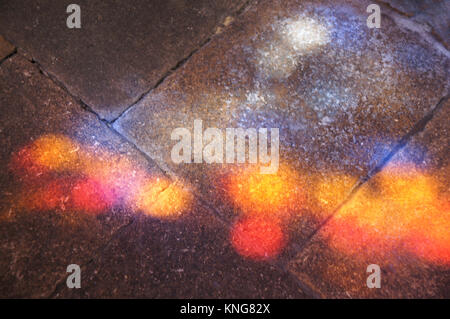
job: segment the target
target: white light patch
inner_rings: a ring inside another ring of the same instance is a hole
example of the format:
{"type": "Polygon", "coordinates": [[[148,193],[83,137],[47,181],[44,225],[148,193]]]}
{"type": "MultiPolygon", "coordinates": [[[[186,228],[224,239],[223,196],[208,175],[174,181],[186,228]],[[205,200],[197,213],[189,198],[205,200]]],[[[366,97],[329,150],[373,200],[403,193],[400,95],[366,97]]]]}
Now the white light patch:
{"type": "Polygon", "coordinates": [[[277,78],[283,78],[287,77],[297,68],[299,57],[307,53],[311,52],[315,49],[330,42],[330,38],[328,28],[314,19],[305,17],[294,19],[290,18],[276,24],[273,28],[275,32],[269,39],[265,41],[257,49],[258,55],[258,59],[257,63],[260,71],[264,74],[277,78]]]}
{"type": "Polygon", "coordinates": [[[329,37],[327,28],[313,19],[311,18],[302,18],[297,20],[288,19],[285,23],[285,27],[281,30],[284,40],[290,45],[293,50],[297,51],[310,50],[318,46],[324,45],[329,42],[329,37]]]}

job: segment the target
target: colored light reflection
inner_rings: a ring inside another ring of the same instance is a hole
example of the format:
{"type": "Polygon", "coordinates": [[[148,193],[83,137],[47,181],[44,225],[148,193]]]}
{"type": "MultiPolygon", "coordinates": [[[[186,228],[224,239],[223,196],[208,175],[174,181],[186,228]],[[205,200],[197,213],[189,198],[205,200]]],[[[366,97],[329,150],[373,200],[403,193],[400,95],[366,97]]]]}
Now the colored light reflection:
{"type": "Polygon", "coordinates": [[[71,182],[66,179],[58,178],[56,179],[52,179],[41,181],[40,185],[27,190],[19,199],[19,206],[30,211],[49,211],[59,209],[64,211],[69,201],[68,193],[70,192],[70,186],[71,182]]]}
{"type": "Polygon", "coordinates": [[[70,210],[91,215],[103,214],[117,205],[124,207],[138,208],[146,214],[156,217],[165,218],[174,218],[181,215],[189,207],[191,193],[178,184],[173,184],[167,179],[150,177],[143,168],[136,165],[129,157],[122,155],[116,155],[96,147],[89,147],[73,141],[69,138],[62,135],[51,134],[42,136],[12,155],[10,163],[10,170],[19,176],[24,184],[23,195],[18,197],[20,202],[16,205],[29,211],[70,210]]]}
{"type": "Polygon", "coordinates": [[[113,206],[114,200],[113,192],[107,187],[106,187],[97,181],[88,178],[80,180],[73,186],[71,194],[71,198],[73,202],[73,209],[77,211],[82,211],[88,214],[99,214],[105,212],[113,206]]]}
{"type": "Polygon", "coordinates": [[[231,240],[234,248],[241,256],[257,260],[271,259],[277,256],[286,244],[284,228],[297,211],[301,208],[304,201],[304,182],[295,171],[286,166],[281,166],[276,174],[261,174],[258,167],[248,166],[227,176],[226,189],[227,195],[242,214],[243,218],[237,221],[231,232],[231,240]]]}
{"type": "Polygon", "coordinates": [[[168,219],[178,217],[188,209],[192,200],[190,192],[179,185],[175,184],[171,184],[166,180],[157,179],[156,181],[150,181],[144,185],[137,194],[137,207],[147,215],[159,218],[168,219]]]}
{"type": "Polygon", "coordinates": [[[347,197],[353,185],[357,182],[357,178],[352,176],[348,176],[343,174],[326,174],[317,178],[314,184],[314,195],[315,199],[324,212],[330,213],[341,203],[343,199],[347,197]]]}
{"type": "Polygon", "coordinates": [[[389,166],[374,177],[370,184],[359,190],[356,196],[337,213],[324,228],[325,233],[330,236],[330,245],[344,252],[356,255],[362,252],[369,252],[384,255],[396,251],[405,250],[430,262],[441,264],[450,264],[450,212],[448,200],[440,197],[438,191],[439,185],[431,175],[419,171],[410,166],[389,166]]]}
{"type": "Polygon", "coordinates": [[[80,146],[68,138],[62,135],[48,134],[40,137],[32,143],[14,154],[12,158],[10,167],[16,174],[30,178],[38,177],[49,171],[56,171],[73,170],[79,163],[79,154],[80,146]]]}
{"type": "Polygon", "coordinates": [[[228,195],[236,206],[247,216],[260,216],[280,218],[287,218],[296,209],[302,204],[304,197],[303,192],[304,184],[296,172],[289,168],[281,166],[276,174],[261,174],[258,168],[252,167],[248,167],[233,174],[228,177],[227,188],[228,195]]]}
{"type": "Polygon", "coordinates": [[[278,221],[274,219],[255,217],[251,217],[238,221],[233,227],[231,233],[231,241],[233,246],[240,255],[257,260],[267,260],[275,257],[280,253],[286,242],[282,229],[278,221]]]}
{"type": "MultiPolygon", "coordinates": [[[[22,179],[24,190],[16,206],[31,211],[71,210],[94,216],[106,212],[117,205],[125,206],[136,209],[149,216],[164,219],[175,219],[188,211],[192,202],[191,193],[181,184],[150,176],[126,156],[91,148],[59,135],[44,135],[12,155],[10,169],[22,179]]],[[[331,246],[345,253],[354,255],[371,253],[385,255],[393,252],[406,251],[432,263],[450,265],[450,204],[447,197],[440,195],[443,187],[431,173],[418,170],[412,165],[392,165],[385,168],[360,189],[352,200],[344,205],[340,210],[325,226],[323,231],[330,239],[331,246]]],[[[305,181],[292,169],[282,165],[276,175],[260,174],[258,167],[249,166],[227,176],[225,189],[229,198],[241,214],[240,218],[232,228],[230,240],[237,252],[243,256],[257,260],[275,258],[286,244],[285,229],[294,213],[300,211],[305,204],[306,191],[311,192],[327,217],[355,182],[353,177],[332,174],[310,177],[307,190],[305,181]]]]}

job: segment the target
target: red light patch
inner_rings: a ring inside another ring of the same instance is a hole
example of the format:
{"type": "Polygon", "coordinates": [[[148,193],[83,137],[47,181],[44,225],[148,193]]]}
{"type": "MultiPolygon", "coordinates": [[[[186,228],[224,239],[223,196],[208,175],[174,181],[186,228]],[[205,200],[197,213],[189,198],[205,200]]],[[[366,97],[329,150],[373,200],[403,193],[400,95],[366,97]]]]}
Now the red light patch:
{"type": "Polygon", "coordinates": [[[231,236],[231,242],[238,253],[243,256],[258,260],[266,260],[276,257],[284,246],[285,240],[282,230],[278,222],[272,219],[267,219],[255,217],[253,218],[247,218],[236,223],[232,229],[231,236]]]}

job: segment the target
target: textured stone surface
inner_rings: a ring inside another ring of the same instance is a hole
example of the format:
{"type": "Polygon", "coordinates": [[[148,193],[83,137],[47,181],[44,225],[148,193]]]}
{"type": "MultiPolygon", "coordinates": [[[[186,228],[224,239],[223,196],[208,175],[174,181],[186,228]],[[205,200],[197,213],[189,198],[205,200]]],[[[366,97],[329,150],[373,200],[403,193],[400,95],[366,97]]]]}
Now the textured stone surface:
{"type": "Polygon", "coordinates": [[[448,13],[450,10],[450,2],[445,0],[384,0],[384,2],[408,16],[414,21],[431,27],[431,32],[436,36],[438,40],[445,44],[448,50],[450,43],[449,44],[450,35],[450,22],[448,18],[448,13]]]}
{"type": "Polygon", "coordinates": [[[289,267],[300,280],[311,285],[322,296],[330,298],[365,298],[369,297],[408,298],[448,298],[450,294],[448,284],[450,280],[450,248],[449,231],[450,227],[449,192],[450,168],[448,149],[450,134],[448,125],[450,118],[450,102],[447,102],[428,124],[424,131],[415,136],[401,152],[397,153],[389,164],[358,191],[352,200],[340,209],[293,261],[289,267]],[[366,285],[366,279],[369,275],[366,271],[369,264],[378,264],[381,268],[381,289],[369,289],[366,285]]]}
{"type": "Polygon", "coordinates": [[[56,298],[130,298],[181,298],[185,299],[196,298],[301,298],[308,297],[300,289],[294,277],[281,272],[275,267],[265,263],[245,261],[235,253],[228,242],[228,235],[223,225],[206,210],[200,206],[196,206],[186,217],[175,222],[167,222],[149,219],[140,220],[128,228],[127,231],[110,243],[101,256],[83,270],[86,284],[82,289],[72,291],[62,288],[56,298]]]}
{"type": "Polygon", "coordinates": [[[100,297],[209,298],[398,297],[448,297],[449,267],[449,105],[447,100],[422,131],[415,124],[429,118],[429,112],[448,91],[449,51],[437,44],[444,11],[415,1],[398,6],[399,1],[390,1],[393,10],[384,4],[382,29],[369,30],[366,25],[368,1],[253,1],[235,22],[230,16],[243,2],[134,1],[103,4],[98,1],[81,2],[83,30],[70,30],[65,27],[65,7],[69,2],[34,1],[1,1],[0,6],[0,32],[18,48],[18,53],[0,61],[0,256],[0,297],[100,297]],[[203,119],[203,127],[280,128],[280,168],[276,175],[261,175],[258,165],[174,164],[169,156],[174,145],[170,132],[179,126],[192,130],[194,119],[203,119]],[[205,42],[215,29],[217,34],[114,124],[117,134],[66,92],[76,95],[109,121],[151,87],[175,64],[205,42]],[[82,290],[67,290],[65,283],[67,265],[73,262],[82,266],[82,290]],[[378,174],[366,179],[402,137],[412,136],[411,140],[378,174]],[[381,265],[381,289],[366,288],[367,265],[381,265]],[[126,143],[121,134],[137,145],[126,143]]]}
{"type": "Polygon", "coordinates": [[[0,117],[1,151],[0,198],[0,297],[157,297],[161,298],[188,297],[268,297],[301,298],[306,296],[291,275],[284,273],[274,266],[242,260],[231,247],[228,228],[214,214],[194,202],[188,191],[182,192],[180,183],[172,183],[150,161],[106,127],[97,117],[86,111],[33,65],[19,54],[3,62],[0,68],[0,101],[3,113],[0,117]],[[82,266],[82,289],[75,294],[66,287],[66,268],[70,263],[82,266]],[[183,211],[184,215],[170,215],[176,206],[181,208],[185,204],[190,206],[183,211]]]}
{"type": "Polygon", "coordinates": [[[0,61],[9,55],[14,52],[14,46],[7,41],[0,35],[0,61]]]}
{"type": "Polygon", "coordinates": [[[278,204],[271,203],[271,198],[285,199],[282,222],[287,236],[295,245],[300,244],[330,215],[347,196],[358,179],[366,175],[386,153],[446,93],[448,86],[448,59],[434,50],[415,33],[400,29],[388,17],[384,17],[383,28],[370,30],[366,25],[366,2],[336,1],[266,1],[252,7],[224,33],[217,37],[195,55],[175,74],[171,76],[116,122],[113,126],[150,156],[165,170],[188,181],[200,192],[207,203],[214,207],[231,222],[249,213],[272,213],[278,210],[278,204]],[[252,174],[236,165],[174,164],[171,159],[171,149],[177,142],[171,140],[171,131],[178,127],[186,127],[192,132],[194,119],[203,119],[203,127],[280,128],[280,175],[253,184],[252,174]],[[259,188],[261,195],[255,195],[255,188],[259,188]]]}
{"type": "Polygon", "coordinates": [[[83,197],[90,188],[81,188],[79,192],[75,190],[77,200],[72,203],[68,198],[71,190],[90,173],[100,172],[100,167],[112,167],[120,154],[130,158],[129,164],[153,176],[162,176],[161,172],[150,164],[134,149],[113,133],[92,114],[83,110],[80,105],[40,72],[32,63],[17,55],[0,64],[0,103],[1,107],[0,124],[1,149],[0,158],[0,256],[0,297],[45,297],[50,295],[59,280],[66,277],[66,267],[73,263],[81,265],[89,260],[93,254],[107,242],[118,228],[128,223],[132,217],[130,209],[123,207],[116,207],[103,214],[95,215],[94,197],[83,197]],[[66,141],[63,136],[84,146],[85,157],[84,164],[70,156],[81,153],[75,146],[66,153],[64,144],[58,144],[58,141],[66,141]],[[54,172],[48,173],[33,164],[34,159],[43,164],[53,165],[54,172]],[[90,172],[87,168],[95,162],[99,167],[90,172]],[[34,150],[28,149],[26,145],[41,145],[34,150]],[[88,203],[84,210],[78,206],[88,203]],[[29,154],[39,154],[34,158],[29,154]]]}
{"type": "Polygon", "coordinates": [[[17,46],[24,49],[50,73],[57,77],[74,95],[78,96],[106,119],[113,119],[159,81],[162,76],[204,42],[226,18],[240,8],[242,1],[204,1],[169,0],[149,1],[141,0],[105,2],[101,1],[80,1],[82,25],[81,29],[70,29],[66,27],[66,8],[72,1],[32,0],[34,1],[1,1],[0,6],[0,28],[4,32],[4,36],[17,46]]]}

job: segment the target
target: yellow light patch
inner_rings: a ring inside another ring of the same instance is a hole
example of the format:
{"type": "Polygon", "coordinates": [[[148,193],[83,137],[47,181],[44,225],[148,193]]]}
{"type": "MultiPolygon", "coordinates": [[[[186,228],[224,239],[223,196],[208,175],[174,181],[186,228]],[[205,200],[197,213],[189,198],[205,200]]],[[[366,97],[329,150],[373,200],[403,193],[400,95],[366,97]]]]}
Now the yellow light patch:
{"type": "Polygon", "coordinates": [[[138,209],[140,209],[147,215],[159,218],[165,218],[172,219],[181,216],[189,207],[192,201],[192,196],[188,190],[177,184],[171,183],[167,180],[163,179],[157,179],[155,180],[151,180],[146,183],[138,193],[137,200],[136,200],[138,209]]]}
{"type": "Polygon", "coordinates": [[[240,208],[245,215],[264,215],[284,217],[289,213],[297,209],[303,201],[303,184],[300,178],[292,169],[285,167],[280,167],[276,174],[261,174],[257,168],[249,167],[229,177],[227,188],[228,194],[236,206],[240,208]]]}

